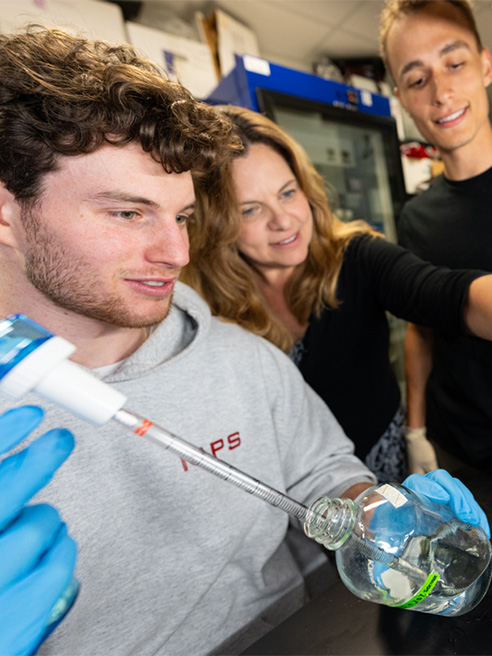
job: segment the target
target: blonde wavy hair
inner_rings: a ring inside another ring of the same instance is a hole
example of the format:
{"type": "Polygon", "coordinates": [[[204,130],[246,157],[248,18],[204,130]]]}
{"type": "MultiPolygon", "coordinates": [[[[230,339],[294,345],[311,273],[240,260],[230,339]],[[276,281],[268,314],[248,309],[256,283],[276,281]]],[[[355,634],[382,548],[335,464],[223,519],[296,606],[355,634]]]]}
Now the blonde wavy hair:
{"type": "MultiPolygon", "coordinates": [[[[197,206],[190,227],[191,258],[182,275],[182,280],[197,290],[208,303],[214,315],[237,323],[250,331],[267,339],[286,352],[290,351],[295,341],[290,332],[269,308],[255,281],[251,266],[239,252],[236,245],[242,228],[242,218],[232,182],[231,169],[232,161],[205,174],[195,175],[197,206]]],[[[314,167],[303,148],[281,128],[263,115],[240,107],[226,106],[215,108],[231,119],[245,149],[235,157],[247,155],[251,144],[264,144],[274,149],[287,161],[308,200],[313,214],[313,235],[306,260],[296,267],[286,286],[284,293],[289,308],[301,325],[307,323],[311,315],[319,316],[326,307],[336,308],[339,304],[336,294],[337,283],[345,249],[353,238],[365,234],[381,236],[363,221],[341,222],[332,212],[326,194],[324,180],[314,167]]]]}

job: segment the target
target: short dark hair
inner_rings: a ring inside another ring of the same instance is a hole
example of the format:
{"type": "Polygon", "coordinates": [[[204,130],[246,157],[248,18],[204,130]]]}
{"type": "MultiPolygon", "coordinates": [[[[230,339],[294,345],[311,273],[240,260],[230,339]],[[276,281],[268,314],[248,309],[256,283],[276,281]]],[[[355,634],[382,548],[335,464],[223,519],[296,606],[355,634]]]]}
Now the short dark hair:
{"type": "Polygon", "coordinates": [[[474,17],[470,0],[386,0],[385,6],[381,14],[379,33],[379,40],[380,54],[387,70],[391,73],[387,55],[387,37],[390,29],[396,20],[402,16],[409,15],[425,10],[425,8],[435,3],[448,3],[458,9],[461,13],[464,19],[464,23],[468,28],[475,38],[478,50],[482,52],[483,46],[474,17]]]}
{"type": "Polygon", "coordinates": [[[92,41],[57,30],[32,25],[17,34],[0,35],[0,179],[19,202],[31,202],[41,194],[43,176],[57,169],[59,156],[72,156],[94,152],[105,143],[120,146],[136,141],[160,163],[167,172],[203,171],[227,157],[237,141],[226,118],[204,103],[198,101],[180,84],[166,80],[152,63],[138,56],[130,45],[115,46],[99,41],[92,41]]]}

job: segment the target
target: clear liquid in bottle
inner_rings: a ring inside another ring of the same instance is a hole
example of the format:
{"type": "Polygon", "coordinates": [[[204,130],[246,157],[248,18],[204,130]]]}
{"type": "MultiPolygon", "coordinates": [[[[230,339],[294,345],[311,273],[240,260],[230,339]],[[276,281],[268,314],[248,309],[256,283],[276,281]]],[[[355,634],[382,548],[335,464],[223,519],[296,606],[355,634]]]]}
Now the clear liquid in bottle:
{"type": "Polygon", "coordinates": [[[387,605],[443,615],[459,615],[469,611],[481,601],[489,586],[492,574],[490,542],[481,528],[466,524],[457,519],[449,506],[438,504],[423,496],[396,484],[372,486],[354,501],[322,498],[310,507],[313,513],[305,525],[306,533],[330,549],[336,550],[336,562],[342,580],[353,593],[363,599],[387,605]]]}

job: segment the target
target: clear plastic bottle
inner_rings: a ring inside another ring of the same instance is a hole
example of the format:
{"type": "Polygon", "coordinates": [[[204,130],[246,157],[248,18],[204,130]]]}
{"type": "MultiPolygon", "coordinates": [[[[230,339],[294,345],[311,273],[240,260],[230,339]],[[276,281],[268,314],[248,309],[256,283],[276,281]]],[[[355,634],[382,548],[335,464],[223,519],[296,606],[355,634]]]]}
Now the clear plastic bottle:
{"type": "Polygon", "coordinates": [[[304,526],[306,534],[331,550],[336,550],[336,561],[339,573],[344,583],[354,594],[362,599],[391,606],[450,616],[465,614],[479,603],[489,587],[492,571],[490,542],[483,530],[458,520],[449,506],[437,503],[396,483],[372,486],[355,500],[321,498],[312,505],[304,526]]]}

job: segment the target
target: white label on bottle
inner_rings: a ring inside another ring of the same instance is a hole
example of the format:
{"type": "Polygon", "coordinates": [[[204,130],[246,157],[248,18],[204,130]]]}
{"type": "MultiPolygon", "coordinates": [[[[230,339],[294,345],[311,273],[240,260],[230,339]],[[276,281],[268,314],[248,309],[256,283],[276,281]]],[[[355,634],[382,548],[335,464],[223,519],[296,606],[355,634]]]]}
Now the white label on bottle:
{"type": "Polygon", "coordinates": [[[406,497],[397,489],[391,485],[385,484],[376,489],[376,491],[396,508],[397,508],[405,504],[407,501],[406,497]]]}
{"type": "Polygon", "coordinates": [[[389,592],[389,596],[393,599],[400,599],[409,598],[413,592],[408,577],[398,571],[388,569],[381,573],[381,579],[385,587],[389,592]]]}

